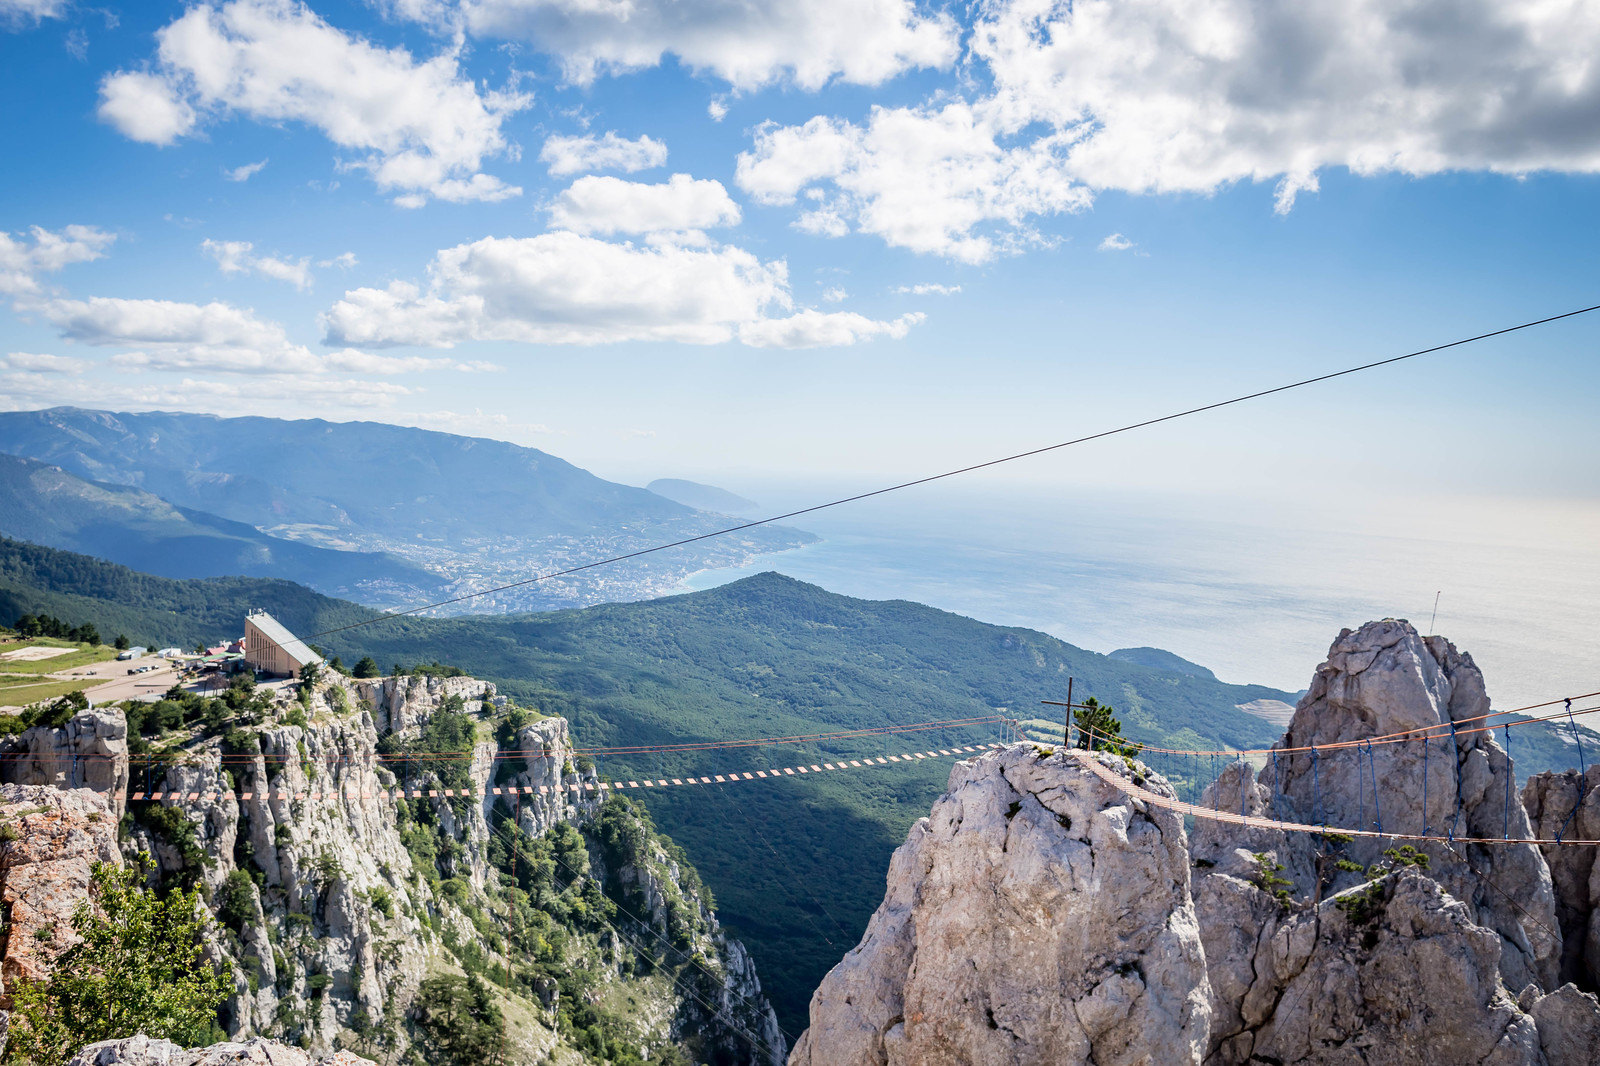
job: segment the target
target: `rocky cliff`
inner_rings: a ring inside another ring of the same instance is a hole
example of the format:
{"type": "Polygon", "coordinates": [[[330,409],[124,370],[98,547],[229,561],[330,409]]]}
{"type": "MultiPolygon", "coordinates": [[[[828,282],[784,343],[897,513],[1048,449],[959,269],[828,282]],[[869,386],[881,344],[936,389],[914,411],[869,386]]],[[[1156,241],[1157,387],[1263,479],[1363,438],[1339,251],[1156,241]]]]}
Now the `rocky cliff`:
{"type": "Polygon", "coordinates": [[[1600,840],[1600,765],[1582,774],[1576,768],[1562,773],[1543,773],[1531,776],[1525,784],[1522,798],[1537,837],[1553,842],[1541,847],[1552,876],[1563,943],[1559,979],[1576,982],[1590,991],[1600,990],[1600,861],[1600,848],[1556,845],[1555,839],[1600,840]]]}
{"type": "MultiPolygon", "coordinates": [[[[1576,1066],[1600,1062],[1600,1002],[1562,975],[1587,957],[1563,952],[1563,932],[1595,925],[1597,865],[1589,849],[1553,849],[1556,877],[1537,845],[1430,843],[1408,849],[1336,834],[1293,834],[1197,817],[1192,841],[1160,800],[1171,788],[1137,759],[1020,746],[958,764],[944,794],[893,857],[885,899],[861,943],[831,971],[811,1001],[811,1023],[790,1060],[793,1066],[1204,1062],[1206,1066],[1454,1063],[1576,1066]]],[[[1481,675],[1467,655],[1400,622],[1387,620],[1340,634],[1262,775],[1243,759],[1221,775],[1204,797],[1206,807],[1353,829],[1382,816],[1393,829],[1472,836],[1551,836],[1572,809],[1577,775],[1530,781],[1527,808],[1508,788],[1514,768],[1487,733],[1466,733],[1489,708],[1481,675]],[[1373,748],[1363,762],[1294,750],[1369,738],[1452,722],[1424,757],[1421,742],[1373,748]],[[1387,813],[1375,811],[1374,779],[1387,813]]],[[[1600,839],[1600,823],[1580,835],[1600,839]]]]}
{"type": "Polygon", "coordinates": [[[1072,756],[1024,745],[957,764],[930,817],[918,822],[891,862],[888,892],[861,942],[826,978],[811,1000],[811,1023],[789,1061],[796,1066],[934,1066],[946,1063],[1199,1063],[1205,1050],[1210,1010],[1198,927],[1189,893],[1189,865],[1181,819],[1168,811],[1135,803],[1078,764],[1072,756]]]}
{"type": "MultiPolygon", "coordinates": [[[[644,811],[620,797],[600,803],[590,767],[573,752],[565,721],[516,709],[475,678],[408,677],[356,683],[336,675],[274,691],[239,688],[218,702],[185,695],[142,710],[134,740],[134,794],[162,796],[130,803],[118,846],[118,808],[129,780],[127,739],[120,712],[101,710],[91,729],[80,723],[27,735],[23,776],[86,741],[123,740],[120,771],[86,780],[103,792],[6,784],[0,814],[20,834],[0,852],[0,895],[14,911],[13,931],[68,916],[85,891],[90,861],[145,851],[155,859],[150,881],[199,885],[217,921],[209,953],[234,973],[235,988],[221,1015],[230,1039],[271,1036],[296,1044],[305,1063],[347,1048],[389,1062],[466,1063],[491,1041],[508,1063],[578,1063],[585,1054],[660,1056],[673,1044],[719,1063],[779,1064],[787,1051],[744,948],[723,934],[691,867],[656,835],[644,811]],[[49,911],[35,918],[28,902],[41,878],[51,883],[49,911]],[[532,795],[508,796],[510,784],[534,788],[532,795]]],[[[13,932],[2,966],[27,973],[27,942],[13,932]]]]}

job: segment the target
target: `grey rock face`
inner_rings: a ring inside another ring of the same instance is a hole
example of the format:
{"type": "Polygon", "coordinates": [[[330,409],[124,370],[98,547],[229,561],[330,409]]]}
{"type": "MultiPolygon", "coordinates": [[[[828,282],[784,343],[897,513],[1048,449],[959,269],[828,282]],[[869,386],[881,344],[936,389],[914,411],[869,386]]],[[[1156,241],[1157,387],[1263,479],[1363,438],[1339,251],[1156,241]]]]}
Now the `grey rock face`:
{"type": "Polygon", "coordinates": [[[1600,1060],[1600,1004],[1593,995],[1581,991],[1571,983],[1537,1000],[1529,1010],[1538,1027],[1541,1045],[1550,1066],[1591,1066],[1600,1060]]]}
{"type": "MultiPolygon", "coordinates": [[[[1551,844],[1540,846],[1552,875],[1563,944],[1559,978],[1591,989],[1600,988],[1600,864],[1595,847],[1551,844]]],[[[1532,822],[1535,837],[1553,842],[1558,834],[1573,840],[1600,840],[1600,766],[1593,766],[1583,778],[1576,768],[1560,773],[1547,772],[1531,776],[1525,784],[1522,798],[1532,822]]]]}
{"type": "Polygon", "coordinates": [[[1356,1062],[1380,1066],[1408,1066],[1419,1063],[1534,1065],[1544,1062],[1537,1026],[1507,995],[1499,979],[1500,936],[1472,922],[1467,908],[1425,875],[1408,870],[1379,881],[1370,896],[1352,906],[1353,897],[1370,889],[1354,888],[1308,912],[1281,913],[1275,921],[1259,922],[1263,906],[1278,906],[1253,886],[1218,875],[1200,890],[1201,922],[1209,944],[1222,933],[1216,926],[1243,911],[1259,921],[1258,969],[1241,998],[1244,1029],[1214,1033],[1210,1065],[1229,1066],[1251,1062],[1276,1062],[1288,1066],[1329,1066],[1356,1062]],[[1219,904],[1233,894],[1235,910],[1219,904]]]}
{"type": "Polygon", "coordinates": [[[242,1043],[224,1042],[204,1048],[184,1049],[164,1039],[154,1040],[141,1034],[134,1037],[105,1041],[86,1046],[71,1060],[68,1066],[371,1066],[371,1062],[348,1051],[336,1052],[326,1057],[315,1058],[300,1048],[261,1038],[255,1038],[242,1043]]]}
{"type": "Polygon", "coordinates": [[[107,795],[117,819],[123,814],[129,774],[126,718],[119,708],[92,708],[78,713],[60,728],[32,727],[13,742],[3,763],[4,781],[27,785],[43,785],[61,789],[87,788],[107,795]]]}
{"type": "MultiPolygon", "coordinates": [[[[1424,638],[1406,621],[1387,619],[1340,633],[1276,748],[1281,752],[1257,778],[1243,766],[1232,767],[1204,802],[1245,806],[1289,821],[1352,828],[1373,828],[1472,837],[1531,837],[1530,821],[1515,787],[1511,760],[1487,732],[1462,732],[1432,740],[1327,750],[1313,756],[1290,749],[1358,741],[1443,724],[1472,730],[1490,709],[1482,674],[1469,657],[1441,637],[1424,638]]],[[[1506,943],[1500,962],[1507,986],[1520,989],[1531,981],[1548,990],[1559,984],[1561,945],[1550,873],[1535,844],[1490,846],[1427,844],[1432,876],[1467,907],[1473,922],[1496,930],[1506,943]]],[[[1302,896],[1315,896],[1317,839],[1293,833],[1285,841],[1257,831],[1249,850],[1273,850],[1302,896]]],[[[1213,823],[1196,831],[1196,855],[1235,848],[1231,828],[1213,823]]],[[[1359,838],[1341,850],[1340,856],[1365,866],[1379,859],[1387,843],[1359,838]]],[[[1326,870],[1331,891],[1360,881],[1360,875],[1326,870]]]]}
{"type": "MultiPolygon", "coordinates": [[[[1188,858],[1181,821],[1175,815],[1131,799],[1061,752],[1044,759],[1028,744],[958,763],[929,818],[918,821],[891,861],[886,896],[861,942],[827,975],[810,1004],[811,1023],[789,1059],[792,1066],[938,1066],[942,1064],[1199,1063],[1210,1025],[1207,978],[1189,885],[1188,858]]],[[[1117,773],[1129,773],[1120,759],[1106,759],[1117,773]]]]}
{"type": "Polygon", "coordinates": [[[9,831],[0,843],[0,903],[7,921],[0,961],[0,979],[6,988],[17,979],[40,980],[47,978],[56,955],[75,941],[71,923],[78,903],[87,896],[92,868],[96,862],[121,863],[116,837],[117,822],[105,795],[86,789],[63,791],[50,786],[6,784],[0,787],[0,821],[9,831]]]}
{"type": "Polygon", "coordinates": [[[419,726],[447,699],[460,696],[470,714],[479,710],[485,693],[494,697],[495,685],[470,677],[401,676],[352,681],[350,686],[363,703],[369,707],[379,730],[385,733],[400,733],[419,726]]]}

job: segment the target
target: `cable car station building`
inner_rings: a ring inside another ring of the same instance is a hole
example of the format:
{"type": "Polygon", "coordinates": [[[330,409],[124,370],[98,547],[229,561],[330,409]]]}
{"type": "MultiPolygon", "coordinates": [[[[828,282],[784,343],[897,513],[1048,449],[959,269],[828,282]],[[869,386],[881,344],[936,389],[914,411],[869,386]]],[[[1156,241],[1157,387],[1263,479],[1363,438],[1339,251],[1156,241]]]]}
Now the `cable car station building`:
{"type": "Polygon", "coordinates": [[[267,612],[251,612],[245,620],[244,660],[246,665],[258,672],[273,676],[298,678],[302,668],[308,664],[322,662],[322,658],[267,612]]]}

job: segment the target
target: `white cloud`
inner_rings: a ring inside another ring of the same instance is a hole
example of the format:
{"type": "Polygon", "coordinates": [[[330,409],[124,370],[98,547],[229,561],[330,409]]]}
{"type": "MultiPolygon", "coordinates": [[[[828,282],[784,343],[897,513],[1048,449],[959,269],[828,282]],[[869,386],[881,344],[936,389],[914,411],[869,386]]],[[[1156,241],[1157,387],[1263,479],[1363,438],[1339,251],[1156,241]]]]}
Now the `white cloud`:
{"type": "Polygon", "coordinates": [[[740,324],[739,339],[746,345],[765,348],[809,348],[831,346],[846,346],[881,336],[897,339],[905,337],[911,327],[924,320],[925,316],[920,312],[903,315],[891,321],[877,321],[853,312],[824,312],[808,309],[785,318],[762,320],[740,324]]]}
{"type": "Polygon", "coordinates": [[[201,244],[202,250],[213,257],[224,274],[252,273],[269,278],[288,282],[301,291],[309,290],[312,283],[309,257],[291,261],[269,256],[263,257],[253,255],[253,243],[241,241],[216,241],[208,239],[201,244]]]}
{"type": "Polygon", "coordinates": [[[945,13],[922,14],[911,0],[752,0],[736,4],[718,0],[680,0],[674,3],[578,2],[571,0],[461,0],[459,11],[466,28],[475,35],[519,39],[557,57],[570,81],[586,84],[600,74],[654,67],[669,53],[694,70],[715,74],[739,89],[751,89],[786,78],[807,89],[819,88],[833,78],[859,84],[878,84],[911,68],[947,68],[958,55],[958,28],[945,13]]]}
{"type": "Polygon", "coordinates": [[[899,286],[895,291],[900,294],[909,294],[921,296],[926,295],[951,295],[961,292],[961,285],[948,286],[934,283],[921,283],[911,286],[899,286]]]}
{"type": "Polygon", "coordinates": [[[1134,243],[1120,233],[1113,233],[1104,238],[1098,246],[1098,251],[1124,251],[1134,247],[1134,243]]]}
{"type": "Polygon", "coordinates": [[[14,371],[25,371],[42,374],[70,375],[75,376],[82,373],[86,364],[81,360],[49,354],[13,352],[0,358],[0,366],[14,371]]]}
{"type": "Polygon", "coordinates": [[[193,370],[245,374],[323,374],[333,371],[386,374],[446,369],[480,370],[493,368],[487,363],[463,363],[438,358],[382,356],[348,349],[321,356],[290,340],[279,324],[258,319],[252,311],[216,301],[203,305],[163,300],[93,297],[86,300],[53,300],[33,306],[68,339],[95,346],[139,349],[112,355],[111,364],[126,370],[193,370]]]}
{"type": "Polygon", "coordinates": [[[600,137],[591,135],[577,136],[553,135],[545,141],[538,158],[547,165],[550,174],[558,177],[598,170],[618,170],[631,173],[664,165],[668,154],[666,145],[645,135],[633,140],[619,137],[615,132],[608,132],[600,137]]]}
{"type": "Polygon", "coordinates": [[[429,289],[397,281],[384,289],[363,288],[350,291],[322,317],[330,343],[367,345],[408,344],[446,347],[476,339],[548,344],[596,344],[635,340],[717,344],[735,338],[770,346],[790,338],[812,343],[846,343],[869,334],[900,336],[913,322],[877,323],[858,315],[814,317],[815,312],[780,321],[787,325],[763,329],[770,312],[793,309],[785,262],[763,262],[743,249],[721,246],[690,247],[668,241],[641,247],[559,231],[528,238],[489,238],[439,251],[429,269],[429,289]]]}
{"type": "Polygon", "coordinates": [[[1038,121],[1078,135],[1068,154],[1067,172],[1093,188],[1140,192],[1211,191],[1228,182],[1278,180],[1277,210],[1288,211],[1298,192],[1316,190],[1319,169],[1345,166],[1360,175],[1392,170],[1420,176],[1458,168],[1518,174],[1539,170],[1596,172],[1600,160],[1600,8],[1582,3],[1495,3],[1488,0],[1423,0],[1399,5],[1378,0],[1313,0],[1288,5],[1260,0],[1073,0],[987,0],[975,28],[973,52],[988,64],[1007,129],[1038,121]]]}
{"type": "Polygon", "coordinates": [[[707,110],[709,117],[715,122],[721,122],[726,116],[729,110],[725,99],[721,97],[713,97],[708,103],[707,110]]]}
{"type": "Polygon", "coordinates": [[[840,237],[852,222],[858,231],[878,235],[892,245],[976,263],[1040,239],[1029,222],[1036,215],[1083,210],[1092,201],[1088,190],[1073,183],[1063,168],[1066,137],[1054,134],[1006,148],[988,110],[958,101],[936,108],[874,108],[865,126],[819,116],[800,126],[763,125],[756,133],[754,149],[739,156],[735,182],[763,204],[792,204],[803,192],[814,205],[797,219],[799,229],[840,237]]]}
{"type": "Polygon", "coordinates": [[[23,296],[39,292],[36,274],[58,271],[68,265],[102,258],[115,239],[115,235],[91,226],[69,225],[58,232],[35,226],[31,228],[32,241],[0,231],[0,293],[23,296]]]}
{"type": "Polygon", "coordinates": [[[18,29],[27,24],[36,24],[46,18],[61,18],[70,4],[70,0],[0,0],[0,25],[18,29]]]}
{"type": "Polygon", "coordinates": [[[266,167],[269,160],[265,158],[259,162],[242,165],[238,167],[222,171],[226,179],[233,182],[244,182],[266,167]]]}
{"type": "Polygon", "coordinates": [[[511,150],[501,128],[510,115],[531,105],[531,97],[515,92],[482,92],[461,74],[453,52],[418,62],[403,48],[385,49],[339,31],[304,6],[285,0],[235,0],[220,7],[199,4],[158,32],[159,50],[154,71],[119,71],[102,81],[100,115],[130,138],[163,146],[195,131],[203,121],[238,114],[266,123],[303,122],[319,129],[338,147],[363,154],[346,165],[367,171],[380,188],[408,207],[429,196],[450,200],[501,200],[522,191],[480,171],[485,159],[511,150]]]}
{"type": "Polygon", "coordinates": [[[841,287],[835,286],[824,291],[821,298],[826,302],[841,302],[848,297],[848,293],[841,287]]]}
{"type": "Polygon", "coordinates": [[[336,266],[342,269],[349,269],[358,264],[358,259],[353,252],[346,251],[329,259],[317,261],[317,266],[324,268],[336,266]]]}
{"type": "Polygon", "coordinates": [[[740,209],[720,182],[713,180],[695,180],[686,174],[673,174],[667,183],[644,184],[607,176],[585,176],[562,192],[550,211],[550,226],[585,234],[679,232],[736,225],[741,219],[740,209]]]}

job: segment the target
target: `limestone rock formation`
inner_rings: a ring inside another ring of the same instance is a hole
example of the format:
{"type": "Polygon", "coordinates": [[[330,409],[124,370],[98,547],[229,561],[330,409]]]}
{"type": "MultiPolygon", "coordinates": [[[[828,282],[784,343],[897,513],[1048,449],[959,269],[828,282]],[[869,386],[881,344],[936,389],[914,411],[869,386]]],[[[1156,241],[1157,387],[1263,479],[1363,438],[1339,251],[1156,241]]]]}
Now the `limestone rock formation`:
{"type": "Polygon", "coordinates": [[[59,789],[87,788],[107,795],[117,819],[124,813],[129,771],[126,721],[121,709],[110,707],[82,710],[60,727],[33,726],[8,744],[3,764],[3,780],[20,784],[49,786],[59,789]]]}
{"type": "MultiPolygon", "coordinates": [[[[87,896],[92,866],[97,862],[121,863],[116,840],[117,821],[105,795],[86,789],[66,791],[45,785],[0,784],[0,904],[6,920],[0,963],[0,992],[17,979],[39,980],[48,976],[50,960],[74,940],[71,921],[78,902],[87,896]]],[[[2,1002],[9,1007],[9,992],[2,1002]]]]}
{"type": "Polygon", "coordinates": [[[1580,991],[1575,985],[1569,983],[1554,992],[1536,999],[1528,1010],[1538,1026],[1541,1045],[1550,1066],[1591,1066],[1600,1059],[1600,1004],[1594,995],[1580,991]]]}
{"type": "Polygon", "coordinates": [[[304,1050],[272,1040],[257,1038],[241,1043],[225,1042],[202,1048],[184,1049],[164,1039],[154,1040],[142,1035],[105,1041],[86,1046],[71,1060],[68,1066],[372,1066],[371,1062],[346,1050],[315,1058],[304,1050]]]}
{"type": "MultiPolygon", "coordinates": [[[[1529,818],[1515,789],[1512,762],[1487,732],[1470,732],[1490,710],[1484,680],[1471,658],[1441,637],[1422,637],[1408,622],[1388,619],[1342,632],[1315,675],[1273,757],[1259,776],[1244,762],[1228,768],[1203,802],[1303,823],[1473,837],[1531,837],[1529,818]],[[1315,757],[1301,749],[1373,739],[1431,726],[1435,740],[1321,750],[1315,757]],[[1459,723],[1455,737],[1436,727],[1459,723]]],[[[1496,930],[1505,941],[1500,963],[1507,987],[1518,990],[1531,982],[1549,990],[1559,985],[1561,946],[1551,874],[1535,844],[1451,845],[1426,844],[1432,875],[1450,895],[1464,903],[1473,922],[1496,930]]],[[[1238,852],[1272,851],[1299,896],[1313,898],[1354,885],[1362,876],[1317,860],[1323,843],[1311,835],[1248,831],[1201,819],[1194,840],[1195,855],[1233,873],[1238,852]]],[[[1358,838],[1332,855],[1366,867],[1380,858],[1385,842],[1358,838]]]]}
{"type": "Polygon", "coordinates": [[[1535,1066],[1542,1061],[1540,1031],[1504,990],[1499,976],[1500,936],[1472,921],[1465,906],[1424,875],[1411,869],[1342,893],[1311,910],[1285,908],[1258,887],[1223,874],[1202,878],[1197,888],[1197,907],[1209,962],[1215,948],[1224,964],[1211,970],[1219,1009],[1215,1011],[1208,1066],[1238,1066],[1253,1062],[1275,1062],[1287,1066],[1325,1066],[1353,1062],[1399,1066],[1425,1062],[1535,1066]],[[1253,956],[1242,953],[1234,939],[1254,940],[1253,956]]]}
{"type": "MultiPolygon", "coordinates": [[[[861,941],[825,978],[810,1004],[811,1023],[789,1059],[793,1066],[939,1066],[943,1064],[1198,1063],[1206,1049],[1209,1015],[1207,978],[1189,885],[1188,855],[1180,818],[1131,799],[1062,751],[1047,755],[1027,744],[957,763],[929,818],[918,821],[891,861],[886,896],[861,941]]],[[[1133,774],[1120,758],[1100,757],[1119,774],[1133,774]]],[[[1149,787],[1171,795],[1164,781],[1150,778],[1149,787]]]]}
{"type": "Polygon", "coordinates": [[[465,676],[449,677],[400,675],[369,680],[354,681],[350,684],[360,703],[369,708],[379,730],[385,733],[398,733],[421,726],[439,706],[452,697],[458,697],[468,704],[467,709],[475,714],[481,707],[482,696],[495,696],[494,684],[465,676]]]}
{"type": "Polygon", "coordinates": [[[1600,840],[1600,766],[1592,766],[1582,776],[1577,769],[1532,775],[1525,784],[1522,797],[1536,837],[1553,842],[1541,847],[1552,876],[1563,943],[1560,978],[1592,990],[1600,988],[1600,863],[1599,848],[1553,844],[1558,833],[1565,839],[1600,840]]]}

